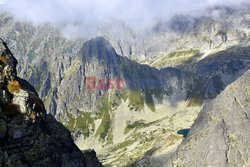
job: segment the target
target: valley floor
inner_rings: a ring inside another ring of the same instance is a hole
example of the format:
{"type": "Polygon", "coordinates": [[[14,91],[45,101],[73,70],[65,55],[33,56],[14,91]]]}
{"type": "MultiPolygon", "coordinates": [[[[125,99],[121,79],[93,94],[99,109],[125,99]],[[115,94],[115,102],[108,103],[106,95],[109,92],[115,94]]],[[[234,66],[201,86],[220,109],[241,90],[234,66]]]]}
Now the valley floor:
{"type": "MultiPolygon", "coordinates": [[[[113,121],[112,136],[113,138],[112,143],[108,143],[104,144],[101,142],[94,136],[87,139],[81,138],[75,141],[79,148],[83,150],[89,148],[95,149],[104,166],[121,167],[130,165],[134,162],[137,161],[142,164],[153,163],[155,167],[162,167],[167,155],[174,151],[184,138],[185,134],[182,134],[182,130],[188,130],[191,126],[196,118],[201,107],[199,105],[190,107],[188,107],[189,101],[184,101],[180,102],[174,106],[168,103],[164,103],[160,105],[156,105],[156,112],[152,112],[151,110],[146,108],[145,111],[139,112],[133,112],[130,110],[128,101],[124,101],[114,112],[113,121]],[[134,127],[128,126],[129,121],[134,123],[134,127]]],[[[98,121],[95,122],[98,126],[98,121]]]]}

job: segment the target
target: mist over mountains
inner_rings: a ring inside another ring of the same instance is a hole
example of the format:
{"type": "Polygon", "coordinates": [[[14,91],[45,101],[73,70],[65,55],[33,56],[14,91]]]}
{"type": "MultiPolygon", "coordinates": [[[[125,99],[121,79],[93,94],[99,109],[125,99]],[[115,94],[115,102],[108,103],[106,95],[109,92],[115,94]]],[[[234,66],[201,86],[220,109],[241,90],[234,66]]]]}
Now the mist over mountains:
{"type": "Polygon", "coordinates": [[[38,0],[34,1],[30,0],[22,0],[18,1],[12,0],[5,0],[0,7],[2,11],[10,13],[16,19],[20,21],[30,21],[34,24],[37,25],[45,23],[49,23],[60,28],[65,35],[70,38],[85,37],[89,38],[97,35],[103,28],[114,26],[113,31],[119,35],[119,25],[122,24],[137,33],[140,33],[153,28],[160,22],[164,22],[175,15],[185,15],[187,14],[197,16],[211,14],[206,10],[209,8],[213,8],[217,6],[223,6],[228,7],[232,6],[235,8],[241,5],[249,2],[246,0],[240,0],[236,1],[230,0],[188,0],[190,1],[182,0],[161,0],[157,1],[149,0],[136,0],[138,1],[130,0],[126,1],[122,0],[110,0],[112,1],[95,0],[91,1],[87,0],[75,0],[71,1],[63,0],[38,0]]]}
{"type": "MultiPolygon", "coordinates": [[[[63,1],[35,1],[25,0],[16,2],[10,0],[0,5],[0,37],[4,40],[19,63],[16,70],[18,75],[32,84],[44,103],[44,107],[52,120],[48,121],[48,126],[55,124],[66,127],[74,140],[73,144],[68,131],[66,137],[61,138],[56,135],[57,140],[70,146],[74,145],[77,155],[85,157],[83,163],[90,163],[92,159],[96,160],[96,165],[100,166],[95,153],[104,166],[133,167],[147,167],[190,166],[194,163],[199,166],[249,166],[249,145],[247,132],[249,132],[249,87],[250,51],[250,6],[244,1],[209,0],[205,1],[198,0],[156,1],[125,1],[119,0],[103,1],[99,0],[89,1],[82,0],[63,1]],[[137,81],[154,81],[158,86],[149,89],[144,85],[137,86],[133,89],[86,89],[88,77],[93,77],[105,81],[109,79],[117,80],[122,79],[125,85],[135,85],[137,81]],[[83,156],[77,148],[74,143],[82,150],[83,156]],[[93,149],[96,151],[83,151],[87,149],[93,149]],[[54,117],[61,123],[55,123],[54,117]]],[[[5,126],[11,118],[2,116],[0,111],[0,138],[6,134],[5,126]]],[[[0,147],[0,163],[7,163],[8,157],[2,161],[1,157],[5,157],[1,150],[6,150],[3,143],[0,147]]],[[[40,124],[33,126],[21,119],[24,123],[26,130],[35,127],[40,128],[40,124]]],[[[17,83],[12,81],[4,80],[3,88],[8,91],[8,82],[17,83]]],[[[15,117],[10,125],[14,127],[21,117],[15,117]]],[[[4,65],[5,59],[0,57],[0,66],[4,65]]],[[[62,145],[55,145],[59,153],[62,145]]],[[[7,98],[9,106],[14,102],[7,98]]],[[[34,156],[27,155],[32,161],[34,156]]],[[[5,77],[5,71],[0,72],[5,77]]],[[[48,133],[43,128],[41,132],[48,133]]],[[[16,99],[15,104],[21,103],[16,99]]],[[[41,135],[34,132],[34,136],[41,135]]],[[[12,130],[8,129],[12,136],[12,130]]],[[[3,94],[1,98],[6,99],[3,94]]],[[[63,158],[58,155],[58,159],[63,158]]],[[[10,91],[8,95],[12,96],[10,91]]]]}

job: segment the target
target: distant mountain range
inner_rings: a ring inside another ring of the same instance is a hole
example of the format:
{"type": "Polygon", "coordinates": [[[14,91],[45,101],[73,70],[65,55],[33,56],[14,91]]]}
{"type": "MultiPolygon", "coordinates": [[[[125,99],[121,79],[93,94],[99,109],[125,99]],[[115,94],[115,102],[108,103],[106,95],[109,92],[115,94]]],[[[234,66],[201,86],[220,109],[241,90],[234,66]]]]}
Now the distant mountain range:
{"type": "Polygon", "coordinates": [[[66,39],[58,29],[48,24],[35,26],[28,22],[19,22],[8,14],[0,14],[0,35],[7,43],[19,62],[17,69],[18,74],[32,84],[44,102],[47,112],[55,116],[57,120],[70,130],[76,143],[80,149],[95,149],[103,164],[107,166],[168,166],[176,165],[189,166],[193,164],[200,166],[217,165],[222,166],[239,164],[248,166],[247,153],[243,146],[247,149],[247,134],[242,138],[243,132],[247,131],[248,117],[240,118],[231,125],[230,121],[234,121],[227,115],[232,114],[236,118],[248,115],[248,110],[244,107],[248,105],[247,96],[238,100],[238,94],[247,88],[247,78],[250,65],[250,7],[246,6],[239,8],[217,7],[206,11],[200,16],[177,15],[165,22],[160,22],[151,31],[136,33],[129,29],[125,25],[116,23],[111,29],[105,28],[94,39],[66,39]],[[125,89],[87,89],[86,77],[94,77],[105,80],[112,79],[124,79],[125,89]],[[139,83],[135,79],[143,81],[150,80],[160,84],[159,88],[149,89],[146,85],[130,89],[126,86],[130,84],[135,85],[139,83]],[[220,116],[217,114],[227,112],[221,109],[227,106],[227,99],[232,101],[237,93],[237,99],[229,104],[228,113],[220,116]],[[235,129],[229,130],[232,125],[240,123],[242,131],[235,129]],[[209,160],[217,159],[209,154],[214,155],[220,154],[217,160],[209,164],[209,160]],[[112,33],[112,29],[119,29],[120,35],[112,33]],[[230,90],[233,84],[237,86],[236,92],[230,90]],[[231,140],[237,140],[237,144],[230,145],[231,140]],[[209,139],[205,135],[209,135],[214,142],[209,143],[209,139]],[[221,148],[222,138],[225,142],[225,147],[221,148]],[[239,152],[233,155],[230,149],[239,152]],[[202,147],[203,143],[208,143],[208,147],[202,147]],[[217,150],[213,145],[220,145],[217,150]],[[195,152],[200,156],[192,156],[195,152]],[[214,119],[218,121],[211,125],[214,119]],[[220,155],[227,150],[224,156],[220,155]],[[204,157],[209,159],[203,161],[204,157]]]}

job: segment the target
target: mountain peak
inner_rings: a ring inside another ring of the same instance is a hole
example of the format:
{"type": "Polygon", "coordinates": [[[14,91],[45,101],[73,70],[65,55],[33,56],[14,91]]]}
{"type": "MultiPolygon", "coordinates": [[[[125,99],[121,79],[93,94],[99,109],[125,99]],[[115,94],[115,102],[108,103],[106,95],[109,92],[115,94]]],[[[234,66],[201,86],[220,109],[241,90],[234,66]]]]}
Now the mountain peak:
{"type": "Polygon", "coordinates": [[[102,166],[94,155],[93,151],[84,153],[81,152],[74,143],[70,133],[63,125],[56,121],[52,115],[47,115],[44,105],[33,87],[26,81],[18,77],[16,73],[16,69],[17,61],[8,48],[6,44],[3,40],[0,40],[0,166],[78,166],[97,167],[102,166]]]}
{"type": "Polygon", "coordinates": [[[80,54],[84,56],[85,57],[98,57],[99,59],[101,58],[108,57],[106,56],[113,54],[111,55],[116,55],[115,49],[112,47],[108,40],[107,40],[103,37],[97,37],[92,39],[91,39],[83,44],[83,46],[80,51],[80,54]]]}

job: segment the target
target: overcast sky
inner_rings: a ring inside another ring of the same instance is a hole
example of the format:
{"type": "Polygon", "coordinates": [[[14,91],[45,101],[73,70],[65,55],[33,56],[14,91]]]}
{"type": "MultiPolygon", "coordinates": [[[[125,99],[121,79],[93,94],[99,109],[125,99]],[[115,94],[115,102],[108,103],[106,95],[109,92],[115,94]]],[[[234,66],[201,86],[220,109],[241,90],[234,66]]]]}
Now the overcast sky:
{"type": "Polygon", "coordinates": [[[58,24],[65,24],[73,27],[78,24],[83,23],[85,28],[94,29],[102,26],[105,24],[109,24],[116,20],[123,22],[128,26],[134,29],[146,28],[154,25],[157,21],[166,19],[175,14],[190,13],[194,13],[208,7],[219,4],[228,5],[234,5],[249,1],[250,0],[0,0],[1,7],[5,10],[11,13],[18,19],[31,21],[36,24],[47,22],[58,24]]]}

